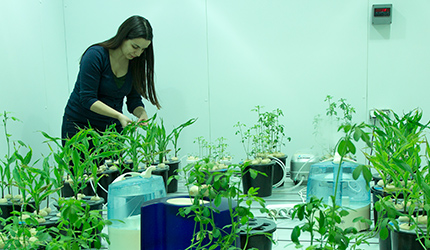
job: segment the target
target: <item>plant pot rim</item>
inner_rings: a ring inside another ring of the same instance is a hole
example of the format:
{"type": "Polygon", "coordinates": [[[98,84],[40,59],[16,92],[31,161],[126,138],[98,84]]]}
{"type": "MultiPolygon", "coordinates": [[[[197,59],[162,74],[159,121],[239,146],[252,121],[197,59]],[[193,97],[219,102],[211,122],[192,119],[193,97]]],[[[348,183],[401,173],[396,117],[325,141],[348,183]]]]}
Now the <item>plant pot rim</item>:
{"type": "MultiPolygon", "coordinates": [[[[90,200],[92,199],[90,198],[94,196],[86,196],[79,201],[84,201],[84,204],[82,205],[85,205],[85,203],[90,206],[93,205],[103,204],[105,202],[103,197],[100,197],[99,195],[100,200],[96,200],[98,201],[90,200]]],[[[73,197],[59,197],[62,199],[68,200],[73,199],[75,198],[73,197]]],[[[58,210],[59,206],[58,203],[55,203],[54,205],[58,210]]]]}
{"type": "Polygon", "coordinates": [[[246,167],[255,166],[269,166],[274,165],[277,163],[273,160],[272,160],[268,163],[266,163],[262,164],[264,163],[254,164],[250,164],[246,167]]]}
{"type": "MultiPolygon", "coordinates": [[[[8,206],[12,205],[17,206],[23,205],[25,203],[21,200],[19,199],[12,199],[14,198],[10,199],[8,197],[7,202],[8,203],[0,203],[0,206],[8,206]],[[14,200],[17,202],[12,202],[12,200],[14,200]]],[[[34,204],[35,202],[33,198],[32,198],[26,203],[29,204],[34,204]]]]}
{"type": "MultiPolygon", "coordinates": [[[[393,226],[393,230],[398,233],[402,233],[416,235],[417,233],[417,228],[411,230],[401,229],[400,227],[398,231],[394,226],[392,222],[389,222],[390,225],[393,226]]],[[[423,231],[425,233],[426,231],[425,224],[416,224],[416,227],[420,227],[423,231]]],[[[406,222],[400,222],[399,225],[408,223],[406,222]]]]}
{"type": "MultiPolygon", "coordinates": [[[[250,219],[250,225],[248,225],[252,228],[250,232],[251,235],[255,234],[268,233],[272,233],[276,230],[277,226],[277,224],[272,220],[264,218],[253,218],[255,219],[250,219]]],[[[247,225],[242,225],[240,228],[240,234],[242,235],[246,235],[247,233],[247,225]]]]}

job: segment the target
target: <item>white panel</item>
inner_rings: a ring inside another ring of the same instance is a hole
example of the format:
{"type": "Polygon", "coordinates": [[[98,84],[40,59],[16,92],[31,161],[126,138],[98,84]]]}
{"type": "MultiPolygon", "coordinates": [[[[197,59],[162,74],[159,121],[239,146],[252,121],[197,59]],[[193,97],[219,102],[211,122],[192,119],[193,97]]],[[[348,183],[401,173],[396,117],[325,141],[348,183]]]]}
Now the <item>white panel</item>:
{"type": "Polygon", "coordinates": [[[415,108],[421,108],[424,112],[423,120],[429,120],[430,114],[430,104],[428,101],[428,94],[430,74],[429,65],[430,67],[430,35],[428,31],[428,25],[430,22],[430,16],[416,10],[427,10],[430,6],[430,2],[423,0],[417,0],[407,1],[396,0],[389,2],[393,4],[392,25],[369,25],[369,108],[389,108],[400,114],[403,112],[407,112],[415,108]]]}
{"type": "MultiPolygon", "coordinates": [[[[12,122],[7,126],[12,140],[22,140],[34,149],[34,159],[40,158],[40,153],[49,151],[47,146],[42,145],[42,137],[39,131],[43,131],[59,137],[63,102],[67,93],[66,89],[67,85],[65,61],[64,32],[62,5],[62,1],[27,1],[2,1],[2,15],[0,15],[0,30],[1,34],[0,45],[2,52],[0,63],[0,71],[3,79],[2,84],[3,89],[0,93],[0,112],[7,111],[12,112],[12,116],[19,118],[22,122],[18,123],[12,122]]],[[[0,155],[5,156],[4,134],[0,141],[0,155]]]]}
{"type": "Polygon", "coordinates": [[[366,59],[367,5],[357,1],[281,1],[251,1],[243,0],[237,1],[219,0],[209,2],[208,12],[209,24],[209,81],[211,97],[211,122],[214,138],[221,136],[227,137],[234,155],[242,157],[244,154],[233,126],[239,121],[250,124],[256,121],[256,115],[250,111],[256,105],[265,105],[267,112],[280,107],[284,112],[285,116],[282,120],[286,126],[286,134],[292,137],[292,142],[287,144],[286,153],[290,155],[300,149],[314,146],[312,121],[316,114],[325,114],[324,98],[328,94],[334,95],[336,99],[345,98],[357,109],[356,119],[362,120],[365,105],[366,77],[366,59]]]}

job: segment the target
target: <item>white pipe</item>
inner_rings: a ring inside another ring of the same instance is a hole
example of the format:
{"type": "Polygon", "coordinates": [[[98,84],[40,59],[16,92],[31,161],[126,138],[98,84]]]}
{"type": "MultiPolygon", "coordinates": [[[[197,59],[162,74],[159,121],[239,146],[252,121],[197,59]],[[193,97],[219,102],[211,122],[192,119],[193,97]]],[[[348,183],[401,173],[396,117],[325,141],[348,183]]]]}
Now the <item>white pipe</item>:
{"type": "Polygon", "coordinates": [[[287,173],[285,164],[279,159],[275,157],[271,156],[268,157],[274,160],[281,166],[283,173],[281,180],[277,183],[272,186],[275,188],[276,188],[282,185],[285,181],[286,177],[286,173],[287,173]]]}

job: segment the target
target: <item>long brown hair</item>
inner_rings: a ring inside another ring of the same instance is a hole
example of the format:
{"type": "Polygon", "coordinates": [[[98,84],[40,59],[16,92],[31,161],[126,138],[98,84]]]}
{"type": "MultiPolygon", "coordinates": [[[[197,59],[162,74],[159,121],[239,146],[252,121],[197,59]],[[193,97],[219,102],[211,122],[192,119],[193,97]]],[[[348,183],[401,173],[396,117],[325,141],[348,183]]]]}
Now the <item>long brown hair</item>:
{"type": "Polygon", "coordinates": [[[130,60],[130,68],[133,78],[133,85],[137,92],[159,109],[161,108],[156,95],[154,83],[154,64],[153,41],[153,30],[148,20],[140,16],[135,15],[130,17],[121,24],[115,36],[103,42],[91,46],[99,45],[107,49],[116,49],[120,47],[124,41],[137,38],[142,38],[151,41],[150,45],[146,48],[140,56],[130,60]]]}

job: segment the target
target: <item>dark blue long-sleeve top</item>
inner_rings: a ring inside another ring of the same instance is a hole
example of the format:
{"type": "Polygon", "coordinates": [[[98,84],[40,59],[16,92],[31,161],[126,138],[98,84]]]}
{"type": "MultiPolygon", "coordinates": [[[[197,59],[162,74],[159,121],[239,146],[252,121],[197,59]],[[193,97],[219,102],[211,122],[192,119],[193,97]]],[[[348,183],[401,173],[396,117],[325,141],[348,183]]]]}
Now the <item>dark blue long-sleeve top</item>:
{"type": "Polygon", "coordinates": [[[116,76],[112,72],[108,50],[100,46],[91,46],[84,54],[81,59],[80,68],[75,86],[67,104],[65,110],[65,115],[72,121],[82,124],[86,124],[90,123],[92,127],[102,130],[113,123],[119,124],[118,120],[106,116],[100,115],[90,110],[91,105],[98,100],[118,111],[122,113],[124,97],[127,97],[126,102],[127,108],[130,113],[133,113],[134,109],[139,106],[144,106],[140,95],[132,85],[132,77],[130,69],[125,77],[125,83],[119,88],[114,80],[116,76]]]}

